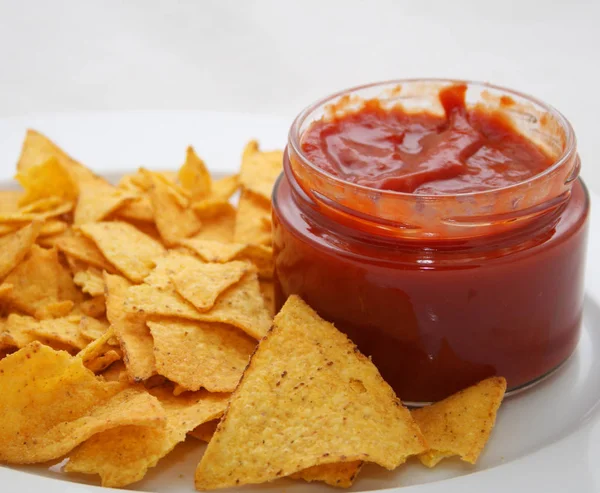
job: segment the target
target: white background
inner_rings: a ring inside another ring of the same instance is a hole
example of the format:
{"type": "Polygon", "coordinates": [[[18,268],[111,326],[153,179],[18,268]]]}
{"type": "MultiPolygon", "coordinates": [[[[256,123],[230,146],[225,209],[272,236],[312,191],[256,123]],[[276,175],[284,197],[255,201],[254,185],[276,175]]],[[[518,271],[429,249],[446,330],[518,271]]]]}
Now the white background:
{"type": "Polygon", "coordinates": [[[182,1],[0,0],[0,117],[56,112],[156,109],[233,111],[277,115],[290,120],[301,108],[325,94],[355,84],[384,79],[423,76],[455,77],[489,81],[528,92],[558,107],[574,125],[583,162],[583,176],[594,191],[600,190],[600,1],[469,0],[411,1],[242,0],[182,1]]]}

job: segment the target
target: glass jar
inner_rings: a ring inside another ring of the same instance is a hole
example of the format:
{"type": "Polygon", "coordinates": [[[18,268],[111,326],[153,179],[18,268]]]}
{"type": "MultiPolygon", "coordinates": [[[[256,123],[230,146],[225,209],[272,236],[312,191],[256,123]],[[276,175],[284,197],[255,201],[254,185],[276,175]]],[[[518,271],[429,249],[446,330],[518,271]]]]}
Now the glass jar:
{"type": "Polygon", "coordinates": [[[492,85],[467,82],[467,107],[502,112],[520,132],[555,158],[554,164],[541,173],[513,185],[487,191],[446,195],[429,195],[380,190],[346,182],[311,163],[303,153],[300,139],[313,121],[360,108],[366,101],[376,97],[385,108],[401,104],[405,111],[439,112],[438,90],[457,81],[439,80],[401,80],[358,87],[327,97],[304,110],[293,123],[284,157],[284,173],[274,188],[273,207],[276,302],[280,307],[289,294],[298,294],[324,317],[350,336],[364,354],[370,355],[382,374],[403,401],[416,404],[437,400],[493,374],[506,377],[510,392],[528,386],[553,371],[572,354],[578,342],[582,314],[588,195],[579,175],[580,166],[574,133],[568,121],[555,109],[531,97],[492,85]]]}

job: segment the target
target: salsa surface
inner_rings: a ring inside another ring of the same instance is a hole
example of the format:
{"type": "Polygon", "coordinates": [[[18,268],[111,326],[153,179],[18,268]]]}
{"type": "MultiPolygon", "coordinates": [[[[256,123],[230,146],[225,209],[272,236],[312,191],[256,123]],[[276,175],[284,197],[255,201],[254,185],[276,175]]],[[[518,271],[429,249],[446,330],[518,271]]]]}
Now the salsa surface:
{"type": "Polygon", "coordinates": [[[383,190],[422,194],[450,194],[474,192],[500,188],[521,182],[538,174],[552,165],[553,159],[515,129],[509,120],[500,113],[467,108],[465,103],[466,85],[452,85],[441,90],[438,96],[446,114],[442,116],[427,112],[409,114],[400,107],[384,109],[378,100],[368,100],[360,110],[313,122],[302,137],[301,150],[314,165],[348,182],[383,190]]]}

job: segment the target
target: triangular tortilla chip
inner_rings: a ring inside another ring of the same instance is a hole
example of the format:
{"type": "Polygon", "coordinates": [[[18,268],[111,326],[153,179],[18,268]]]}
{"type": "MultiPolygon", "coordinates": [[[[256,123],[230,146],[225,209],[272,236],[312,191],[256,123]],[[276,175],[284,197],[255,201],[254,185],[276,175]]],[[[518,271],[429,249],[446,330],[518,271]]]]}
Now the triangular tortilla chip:
{"type": "Polygon", "coordinates": [[[204,388],[212,392],[230,392],[235,389],[257,342],[238,329],[224,324],[195,322],[173,319],[163,319],[159,321],[147,321],[153,338],[157,372],[187,390],[195,391],[204,388]]]}
{"type": "Polygon", "coordinates": [[[208,197],[211,193],[211,184],[212,180],[210,175],[203,160],[198,157],[192,146],[188,146],[186,153],[186,160],[178,172],[179,181],[184,188],[189,191],[192,200],[208,197]]]}
{"type": "Polygon", "coordinates": [[[152,185],[148,192],[153,208],[156,225],[165,244],[169,246],[175,246],[179,240],[191,236],[199,231],[202,224],[200,220],[193,211],[186,206],[182,206],[170,191],[172,187],[167,183],[158,175],[150,173],[152,185]]]}
{"type": "Polygon", "coordinates": [[[134,282],[141,282],[150,272],[155,264],[154,259],[163,254],[164,250],[163,246],[155,240],[148,236],[126,222],[114,221],[116,222],[102,222],[85,224],[80,228],[83,234],[94,241],[106,259],[128,278],[134,282]]]}
{"type": "Polygon", "coordinates": [[[130,283],[122,277],[105,273],[104,277],[108,293],[106,302],[108,319],[111,323],[125,356],[124,360],[130,379],[134,381],[142,381],[146,380],[156,373],[153,339],[146,324],[144,314],[128,312],[124,303],[130,283]]]}
{"type": "Polygon", "coordinates": [[[25,192],[19,201],[20,205],[26,205],[41,199],[49,197],[57,197],[65,201],[71,202],[76,200],[78,195],[78,189],[77,185],[64,165],[60,163],[56,157],[52,157],[45,162],[30,167],[23,171],[18,173],[15,178],[23,187],[25,192]]]}
{"type": "Polygon", "coordinates": [[[191,261],[186,269],[175,273],[171,278],[176,290],[182,297],[195,306],[197,310],[205,312],[211,309],[219,295],[228,288],[239,282],[244,275],[255,268],[249,263],[238,261],[223,263],[205,263],[190,257],[191,261]]]}
{"type": "Polygon", "coordinates": [[[167,388],[157,387],[149,391],[161,401],[167,417],[167,422],[165,428],[153,428],[134,426],[119,427],[96,435],[76,449],[71,455],[64,471],[101,475],[102,485],[106,487],[121,487],[137,482],[144,477],[148,469],[153,467],[179,443],[185,440],[186,434],[197,426],[222,414],[227,404],[229,394],[211,394],[207,392],[190,393],[175,398],[167,388]]]}
{"type": "Polygon", "coordinates": [[[264,203],[262,198],[258,197],[248,190],[242,192],[238,206],[235,225],[234,237],[234,241],[238,243],[242,243],[262,245],[271,245],[272,240],[270,231],[265,229],[263,225],[263,220],[270,221],[271,213],[270,207],[264,203]]]}
{"type": "Polygon", "coordinates": [[[14,308],[20,311],[44,319],[45,306],[68,300],[75,302],[80,300],[75,286],[68,272],[59,261],[56,250],[47,250],[33,244],[26,257],[6,278],[4,282],[13,286],[12,291],[4,299],[14,308]]]}
{"type": "Polygon", "coordinates": [[[268,311],[263,301],[256,273],[250,272],[243,277],[239,282],[222,293],[211,309],[205,312],[200,312],[183,298],[177,294],[173,288],[158,288],[152,285],[144,284],[131,287],[128,292],[127,304],[131,310],[148,314],[182,318],[210,322],[217,322],[229,324],[239,328],[255,339],[261,339],[269,328],[271,321],[268,311]]]}
{"type": "Polygon", "coordinates": [[[21,262],[35,242],[41,228],[41,223],[36,221],[19,230],[9,234],[0,238],[0,280],[4,277],[21,262]]]}
{"type": "Polygon", "coordinates": [[[364,461],[374,462],[390,470],[399,466],[410,456],[423,452],[426,448],[425,441],[411,416],[370,360],[361,354],[351,341],[331,324],[323,320],[297,296],[291,296],[275,319],[273,328],[260,343],[230,401],[228,409],[196,470],[196,488],[202,490],[261,483],[290,475],[314,466],[341,462],[364,461]]]}
{"type": "Polygon", "coordinates": [[[105,270],[109,272],[114,272],[114,267],[106,259],[92,240],[83,236],[68,232],[68,233],[55,239],[53,243],[58,249],[72,257],[86,264],[96,267],[101,270],[105,270]]]}
{"type": "Polygon", "coordinates": [[[74,275],[73,282],[80,287],[83,292],[93,296],[103,295],[105,288],[103,276],[101,271],[93,267],[78,272],[74,275]]]}
{"type": "Polygon", "coordinates": [[[102,179],[98,178],[93,179],[79,182],[79,198],[75,209],[74,220],[74,225],[82,225],[101,221],[118,209],[124,205],[134,200],[137,196],[119,189],[109,184],[102,179]]]}
{"type": "Polygon", "coordinates": [[[240,182],[245,189],[249,190],[258,195],[263,199],[270,202],[274,183],[283,170],[283,152],[279,150],[275,151],[260,151],[258,142],[253,140],[249,142],[243,152],[240,176],[240,182]]]}
{"type": "Polygon", "coordinates": [[[503,399],[506,388],[506,380],[502,377],[490,377],[441,401],[422,408],[413,410],[412,415],[422,431],[430,449],[418,456],[421,462],[428,467],[433,467],[444,458],[458,455],[464,461],[475,464],[489,437],[495,423],[497,411],[503,399]]]}
{"type": "Polygon", "coordinates": [[[194,235],[190,238],[194,238],[224,242],[232,242],[233,240],[236,217],[236,211],[231,210],[225,212],[221,215],[202,220],[202,228],[194,235]]]}
{"type": "Polygon", "coordinates": [[[61,457],[94,434],[123,425],[160,426],[165,424],[165,414],[157,399],[143,390],[132,388],[123,390],[122,384],[103,381],[82,365],[82,360],[35,342],[0,361],[0,415],[2,419],[0,430],[0,461],[14,464],[44,462],[61,457]]]}

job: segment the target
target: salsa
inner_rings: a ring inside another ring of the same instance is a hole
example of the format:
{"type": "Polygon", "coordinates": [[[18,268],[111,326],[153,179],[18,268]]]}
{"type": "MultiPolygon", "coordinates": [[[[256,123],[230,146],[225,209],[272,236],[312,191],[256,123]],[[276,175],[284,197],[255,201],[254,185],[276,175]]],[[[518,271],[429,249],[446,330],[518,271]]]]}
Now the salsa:
{"type": "MultiPolygon", "coordinates": [[[[453,194],[495,189],[521,182],[541,172],[553,163],[553,159],[525,137],[515,131],[512,124],[499,112],[488,112],[477,109],[467,110],[465,103],[466,85],[452,85],[440,91],[439,98],[445,115],[437,115],[430,112],[408,113],[402,107],[384,108],[378,99],[368,100],[359,110],[315,121],[302,137],[302,150],[313,164],[345,181],[378,189],[419,194],[453,194]]],[[[511,105],[508,97],[504,104],[511,105]]]]}
{"type": "Polygon", "coordinates": [[[359,109],[316,118],[308,125],[293,124],[284,158],[284,174],[275,187],[273,198],[273,237],[276,305],[281,306],[289,294],[298,294],[324,318],[346,333],[374,363],[402,400],[415,404],[438,400],[494,374],[507,378],[509,391],[527,386],[553,371],[573,353],[579,339],[583,305],[584,267],[589,199],[578,173],[579,163],[569,123],[549,106],[538,106],[541,117],[530,118],[523,129],[557,147],[553,156],[513,125],[510,116],[521,103],[507,96],[500,99],[499,112],[465,104],[465,86],[453,84],[438,93],[444,113],[406,111],[367,98],[359,109]]]}

